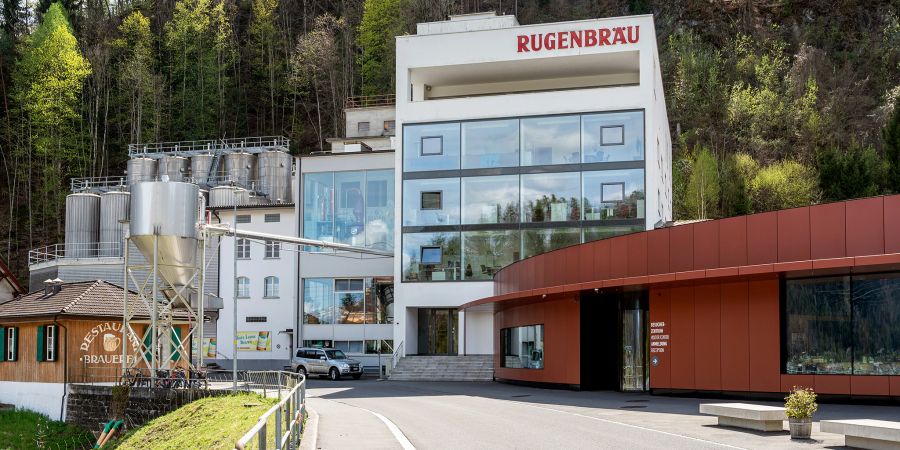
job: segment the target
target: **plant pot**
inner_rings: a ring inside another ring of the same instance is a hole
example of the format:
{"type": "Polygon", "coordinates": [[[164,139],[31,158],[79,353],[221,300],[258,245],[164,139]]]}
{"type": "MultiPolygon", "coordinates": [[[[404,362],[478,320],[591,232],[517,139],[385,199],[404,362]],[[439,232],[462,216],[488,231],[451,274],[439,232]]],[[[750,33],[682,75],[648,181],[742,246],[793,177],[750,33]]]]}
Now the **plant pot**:
{"type": "Polygon", "coordinates": [[[811,435],[812,422],[811,418],[805,418],[799,419],[793,418],[789,418],[790,439],[809,439],[811,435]]]}

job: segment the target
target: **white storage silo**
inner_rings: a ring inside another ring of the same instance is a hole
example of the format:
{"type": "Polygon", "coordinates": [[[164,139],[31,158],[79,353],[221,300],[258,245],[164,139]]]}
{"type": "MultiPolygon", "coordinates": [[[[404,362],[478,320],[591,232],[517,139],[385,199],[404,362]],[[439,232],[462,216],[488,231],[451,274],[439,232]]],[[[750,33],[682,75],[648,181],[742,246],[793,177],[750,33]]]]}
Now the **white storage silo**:
{"type": "Polygon", "coordinates": [[[113,257],[122,256],[123,241],[126,224],[121,222],[129,220],[130,192],[110,191],[100,195],[99,250],[99,256],[104,257],[113,257]]]}
{"type": "Polygon", "coordinates": [[[190,168],[190,161],[185,157],[174,155],[167,155],[160,158],[158,164],[158,179],[163,180],[163,175],[168,176],[168,181],[173,181],[177,182],[184,181],[184,179],[187,175],[190,168]]]}
{"type": "Polygon", "coordinates": [[[232,182],[240,186],[245,187],[249,186],[254,167],[255,159],[253,154],[242,152],[237,152],[233,153],[229,153],[224,156],[225,167],[225,175],[228,181],[232,182]]]}
{"type": "Polygon", "coordinates": [[[129,186],[139,182],[150,181],[156,180],[157,170],[157,162],[155,159],[143,157],[136,157],[128,160],[127,165],[127,178],[129,186]]]}
{"type": "Polygon", "coordinates": [[[66,196],[65,241],[65,258],[82,258],[97,257],[97,243],[99,238],[100,196],[88,193],[76,193],[66,196]]]}
{"type": "Polygon", "coordinates": [[[199,154],[197,155],[193,155],[190,162],[191,166],[191,176],[194,183],[205,184],[209,178],[213,159],[213,155],[209,154],[199,154]]]}
{"type": "Polygon", "coordinates": [[[291,172],[292,158],[288,153],[280,151],[267,151],[258,154],[257,159],[258,189],[266,195],[269,202],[291,202],[291,172]]]}

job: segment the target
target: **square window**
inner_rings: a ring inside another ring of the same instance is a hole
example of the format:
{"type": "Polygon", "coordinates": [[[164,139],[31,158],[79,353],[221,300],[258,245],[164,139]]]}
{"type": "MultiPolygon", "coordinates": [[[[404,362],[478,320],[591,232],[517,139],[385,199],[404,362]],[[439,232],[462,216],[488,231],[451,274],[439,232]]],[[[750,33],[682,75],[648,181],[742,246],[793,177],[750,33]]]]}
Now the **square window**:
{"type": "Polygon", "coordinates": [[[280,214],[265,214],[264,221],[268,223],[280,222],[280,214]]]}
{"type": "Polygon", "coordinates": [[[421,264],[440,264],[442,260],[442,247],[421,247],[421,264]]]}
{"type": "Polygon", "coordinates": [[[624,145],[624,125],[619,125],[617,126],[607,126],[601,127],[601,145],[624,145]]]}
{"type": "Polygon", "coordinates": [[[237,215],[236,218],[236,223],[251,223],[251,216],[249,215],[237,215]]]}
{"type": "Polygon", "coordinates": [[[624,189],[625,191],[624,183],[601,183],[601,202],[620,202],[624,201],[624,189]]]}
{"type": "Polygon", "coordinates": [[[442,210],[442,191],[422,191],[421,193],[421,197],[420,210],[442,210]]]}
{"type": "Polygon", "coordinates": [[[432,137],[421,137],[421,156],[439,155],[443,154],[443,136],[434,136],[432,137]]]}
{"type": "Polygon", "coordinates": [[[393,120],[388,120],[383,122],[383,130],[386,132],[393,132],[395,129],[395,121],[393,120]]]}
{"type": "Polygon", "coordinates": [[[369,123],[368,121],[361,121],[363,122],[358,122],[358,132],[363,133],[368,132],[370,128],[369,123]]]}

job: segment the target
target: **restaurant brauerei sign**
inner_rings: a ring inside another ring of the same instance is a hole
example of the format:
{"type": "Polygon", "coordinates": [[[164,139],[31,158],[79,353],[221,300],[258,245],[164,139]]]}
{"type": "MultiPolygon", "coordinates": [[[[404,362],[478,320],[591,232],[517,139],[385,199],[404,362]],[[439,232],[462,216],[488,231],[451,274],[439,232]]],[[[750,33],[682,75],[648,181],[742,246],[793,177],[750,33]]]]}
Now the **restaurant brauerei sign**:
{"type": "Polygon", "coordinates": [[[639,25],[618,27],[541,33],[517,36],[517,53],[596,47],[638,43],[639,39],[639,25]]]}
{"type": "MultiPolygon", "coordinates": [[[[90,331],[85,334],[79,349],[84,353],[81,360],[86,364],[122,364],[121,338],[122,334],[122,322],[104,322],[92,327],[90,331]]],[[[126,360],[128,364],[133,364],[136,360],[140,344],[134,335],[130,335],[132,354],[126,354],[126,360]]]]}

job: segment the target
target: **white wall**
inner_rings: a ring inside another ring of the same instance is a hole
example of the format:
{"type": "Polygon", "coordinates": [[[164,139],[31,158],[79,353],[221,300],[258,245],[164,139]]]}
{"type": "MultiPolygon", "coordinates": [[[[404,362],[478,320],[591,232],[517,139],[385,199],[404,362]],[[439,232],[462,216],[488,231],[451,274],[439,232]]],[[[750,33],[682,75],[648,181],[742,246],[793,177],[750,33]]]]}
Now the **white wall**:
{"type": "Polygon", "coordinates": [[[64,392],[64,383],[56,383],[18,382],[10,381],[0,381],[0,403],[15,405],[17,409],[24,409],[34,411],[45,415],[54,420],[64,420],[64,415],[60,417],[61,408],[64,392]]]}
{"type": "Polygon", "coordinates": [[[490,312],[464,312],[460,314],[460,322],[464,324],[465,336],[465,341],[460,344],[460,354],[464,352],[471,355],[488,354],[493,354],[493,314],[490,312]]]}

